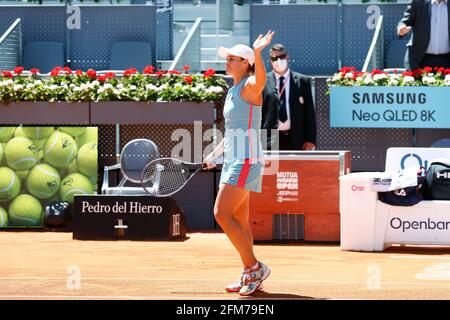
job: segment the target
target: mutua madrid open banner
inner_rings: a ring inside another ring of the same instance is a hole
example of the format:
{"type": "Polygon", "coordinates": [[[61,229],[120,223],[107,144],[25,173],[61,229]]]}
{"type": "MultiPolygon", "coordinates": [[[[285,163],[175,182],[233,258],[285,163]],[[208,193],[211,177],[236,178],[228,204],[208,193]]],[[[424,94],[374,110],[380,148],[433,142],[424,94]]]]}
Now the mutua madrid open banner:
{"type": "Polygon", "coordinates": [[[33,227],[42,227],[45,207],[55,201],[66,201],[73,204],[75,194],[94,194],[97,189],[98,146],[98,127],[30,127],[26,126],[14,127],[0,127],[0,228],[33,227]]]}
{"type": "Polygon", "coordinates": [[[449,89],[444,87],[387,87],[382,86],[378,87],[331,87],[330,108],[330,127],[336,127],[379,128],[450,128],[449,89]]]}

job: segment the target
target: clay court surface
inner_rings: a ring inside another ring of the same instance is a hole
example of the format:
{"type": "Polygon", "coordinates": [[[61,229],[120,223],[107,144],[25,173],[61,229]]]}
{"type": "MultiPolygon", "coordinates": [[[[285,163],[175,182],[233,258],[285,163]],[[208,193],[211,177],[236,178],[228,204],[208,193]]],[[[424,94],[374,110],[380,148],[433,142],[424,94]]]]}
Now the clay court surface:
{"type": "MultiPolygon", "coordinates": [[[[0,232],[0,299],[242,299],[238,295],[225,293],[222,288],[229,282],[236,279],[241,269],[237,255],[223,233],[190,233],[186,241],[177,242],[83,241],[72,240],[72,233],[20,232],[0,232]],[[77,269],[80,275],[78,282],[77,269]]],[[[438,247],[393,247],[381,253],[342,252],[338,245],[286,244],[258,244],[255,248],[258,257],[272,267],[272,273],[265,283],[265,292],[256,294],[253,299],[450,299],[450,248],[438,247]]]]}

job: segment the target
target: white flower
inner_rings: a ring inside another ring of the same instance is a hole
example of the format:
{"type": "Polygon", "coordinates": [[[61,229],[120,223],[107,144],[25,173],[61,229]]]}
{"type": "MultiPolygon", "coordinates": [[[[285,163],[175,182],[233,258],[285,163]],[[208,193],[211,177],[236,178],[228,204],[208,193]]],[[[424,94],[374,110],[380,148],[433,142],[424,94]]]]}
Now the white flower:
{"type": "Polygon", "coordinates": [[[0,82],[0,86],[5,87],[9,86],[13,86],[14,84],[13,80],[9,79],[10,80],[7,80],[0,82]]]}
{"type": "Polygon", "coordinates": [[[398,81],[394,79],[390,79],[392,80],[389,80],[388,85],[391,86],[396,86],[398,85],[398,81]]]}
{"type": "Polygon", "coordinates": [[[152,84],[147,84],[146,86],[146,90],[151,90],[155,91],[159,88],[154,85],[152,84]]]}
{"type": "Polygon", "coordinates": [[[123,88],[123,84],[121,83],[120,82],[117,86],[117,89],[122,89],[123,88]]]}
{"type": "Polygon", "coordinates": [[[35,85],[31,83],[29,83],[26,85],[26,89],[31,89],[35,87],[35,85]]]}
{"type": "Polygon", "coordinates": [[[106,90],[102,87],[101,87],[97,90],[97,94],[101,94],[106,90]]]}
{"type": "Polygon", "coordinates": [[[138,88],[134,85],[131,85],[130,88],[130,90],[135,90],[138,88]]]}
{"type": "Polygon", "coordinates": [[[120,95],[120,91],[118,89],[114,89],[113,92],[114,95],[119,96],[120,95]]]}
{"type": "Polygon", "coordinates": [[[60,87],[57,85],[52,85],[48,88],[51,90],[56,90],[60,87]]]}
{"type": "Polygon", "coordinates": [[[394,74],[389,74],[389,79],[392,80],[398,80],[396,81],[400,80],[400,75],[398,74],[396,74],[392,73],[394,74]]]}
{"type": "Polygon", "coordinates": [[[444,79],[444,83],[446,86],[450,86],[450,74],[448,75],[446,75],[444,79]]]}
{"type": "Polygon", "coordinates": [[[385,74],[375,74],[373,78],[374,81],[378,81],[384,79],[388,78],[387,77],[387,75],[385,74]]]}
{"type": "Polygon", "coordinates": [[[176,88],[180,88],[184,86],[180,83],[177,83],[173,86],[176,88]]]}
{"type": "Polygon", "coordinates": [[[345,78],[349,78],[352,79],[353,78],[353,74],[351,71],[349,74],[348,72],[345,76],[345,78]]]}
{"type": "Polygon", "coordinates": [[[24,88],[22,84],[16,84],[18,85],[14,85],[13,89],[15,90],[13,91],[20,91],[24,89],[22,88],[24,88]]]}
{"type": "Polygon", "coordinates": [[[90,84],[91,88],[96,87],[94,86],[99,86],[100,84],[100,82],[96,80],[92,81],[90,84]]]}
{"type": "Polygon", "coordinates": [[[34,83],[34,85],[41,85],[42,83],[42,81],[40,80],[35,80],[34,83]]]}
{"type": "Polygon", "coordinates": [[[335,75],[334,75],[332,79],[333,83],[334,82],[338,81],[342,78],[340,73],[335,75]]]}
{"type": "Polygon", "coordinates": [[[216,86],[212,86],[206,90],[209,93],[221,93],[223,91],[222,87],[216,86]]]}
{"type": "Polygon", "coordinates": [[[110,89],[114,89],[113,88],[112,84],[108,83],[107,83],[102,87],[106,90],[110,89]]]}
{"type": "Polygon", "coordinates": [[[426,77],[426,76],[422,78],[422,82],[425,84],[432,84],[436,83],[436,79],[433,77],[426,77]]]}
{"type": "Polygon", "coordinates": [[[368,76],[364,78],[364,83],[367,85],[374,83],[373,82],[372,78],[368,76]]]}
{"type": "Polygon", "coordinates": [[[415,81],[414,77],[410,76],[405,76],[403,79],[403,83],[413,83],[415,81]]]}
{"type": "Polygon", "coordinates": [[[356,81],[361,81],[364,79],[360,76],[356,78],[356,81]]]}
{"type": "Polygon", "coordinates": [[[73,89],[73,91],[78,92],[82,91],[82,88],[77,86],[76,85],[73,89]]]}

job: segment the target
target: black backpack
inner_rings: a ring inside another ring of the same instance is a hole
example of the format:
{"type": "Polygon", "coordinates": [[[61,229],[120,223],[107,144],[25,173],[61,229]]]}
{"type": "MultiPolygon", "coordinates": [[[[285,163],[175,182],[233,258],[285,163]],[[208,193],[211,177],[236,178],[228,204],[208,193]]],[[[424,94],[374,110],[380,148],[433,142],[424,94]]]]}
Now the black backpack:
{"type": "Polygon", "coordinates": [[[422,191],[425,199],[430,200],[450,200],[450,160],[442,159],[437,160],[439,161],[434,161],[431,163],[427,172],[425,182],[422,191]]]}

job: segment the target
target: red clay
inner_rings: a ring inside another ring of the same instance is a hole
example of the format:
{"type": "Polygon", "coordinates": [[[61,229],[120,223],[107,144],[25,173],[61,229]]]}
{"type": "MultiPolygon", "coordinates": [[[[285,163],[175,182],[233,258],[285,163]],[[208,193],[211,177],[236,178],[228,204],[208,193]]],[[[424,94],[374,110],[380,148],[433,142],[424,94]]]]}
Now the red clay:
{"type": "MultiPolygon", "coordinates": [[[[22,232],[0,232],[0,299],[250,299],[224,292],[225,285],[237,279],[242,269],[237,254],[224,234],[218,233],[199,233],[189,234],[189,239],[181,242],[77,241],[68,233],[22,232]],[[76,275],[76,270],[80,271],[80,282],[76,275]]],[[[264,292],[259,292],[251,298],[258,299],[450,299],[450,248],[404,247],[393,247],[382,253],[344,252],[336,245],[293,244],[289,245],[268,244],[254,246],[257,257],[271,267],[273,273],[264,283],[264,292]]]]}

